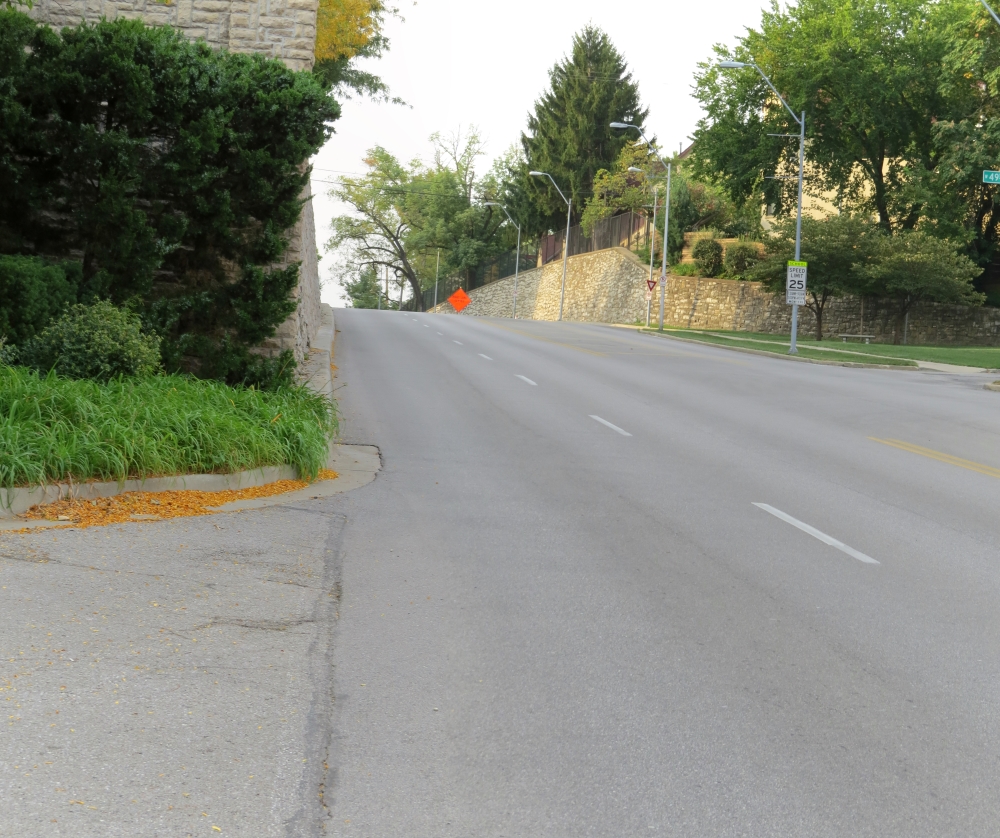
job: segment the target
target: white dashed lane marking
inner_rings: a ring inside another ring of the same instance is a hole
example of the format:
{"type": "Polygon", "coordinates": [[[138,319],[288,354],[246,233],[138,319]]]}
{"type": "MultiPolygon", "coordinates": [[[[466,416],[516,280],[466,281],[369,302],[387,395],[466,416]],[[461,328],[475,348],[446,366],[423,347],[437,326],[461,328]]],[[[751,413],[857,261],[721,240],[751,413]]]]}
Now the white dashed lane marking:
{"type": "Polygon", "coordinates": [[[589,415],[589,417],[622,435],[631,438],[632,434],[596,415],[589,415]]]}

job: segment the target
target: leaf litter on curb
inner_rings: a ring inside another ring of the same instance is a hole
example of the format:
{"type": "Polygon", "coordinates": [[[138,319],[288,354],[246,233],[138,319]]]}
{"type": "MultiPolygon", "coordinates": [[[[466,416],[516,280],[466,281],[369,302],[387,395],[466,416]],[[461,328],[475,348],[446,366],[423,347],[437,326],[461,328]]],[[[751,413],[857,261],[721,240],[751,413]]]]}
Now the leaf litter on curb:
{"type": "MultiPolygon", "coordinates": [[[[151,521],[214,514],[219,506],[235,501],[257,499],[307,488],[311,483],[300,480],[283,480],[244,489],[212,492],[193,490],[177,490],[157,492],[130,492],[119,495],[91,500],[68,498],[50,504],[33,506],[20,517],[31,520],[66,521],[66,525],[79,528],[140,521],[151,521]]],[[[321,469],[314,482],[336,479],[339,475],[331,469],[321,469]]]]}

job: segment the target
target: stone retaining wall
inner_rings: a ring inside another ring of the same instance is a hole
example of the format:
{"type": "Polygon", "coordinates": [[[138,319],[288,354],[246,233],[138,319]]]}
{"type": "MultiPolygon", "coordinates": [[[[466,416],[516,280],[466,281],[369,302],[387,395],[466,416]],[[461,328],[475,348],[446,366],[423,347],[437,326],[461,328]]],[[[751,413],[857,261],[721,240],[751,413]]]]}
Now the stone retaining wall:
{"type": "MultiPolygon", "coordinates": [[[[169,25],[193,39],[201,38],[214,48],[243,53],[257,53],[279,59],[292,70],[310,70],[314,62],[318,0],[181,0],[162,2],[155,0],[37,0],[29,13],[35,19],[57,28],[75,26],[82,21],[97,22],[103,17],[112,20],[118,17],[137,18],[151,25],[169,25]]],[[[261,349],[270,355],[291,348],[299,362],[306,356],[320,326],[320,286],[311,194],[307,188],[302,216],[294,231],[282,265],[301,262],[299,284],[294,294],[299,301],[298,308],[261,349]]]]}
{"type": "MultiPolygon", "coordinates": [[[[760,283],[673,276],[668,278],[664,320],[666,325],[683,328],[789,334],[791,323],[791,307],[785,304],[783,296],[770,293],[760,283]]],[[[613,248],[569,258],[563,316],[565,320],[632,324],[645,321],[648,268],[625,248],[613,248]]],[[[907,337],[911,344],[1000,345],[1000,309],[924,303],[913,306],[908,320],[907,337]]],[[[824,311],[824,337],[836,339],[839,334],[871,334],[880,342],[892,342],[896,325],[895,312],[890,304],[877,300],[848,297],[829,301],[824,311]]],[[[554,320],[558,317],[562,262],[554,262],[519,274],[517,315],[526,319],[554,320]]],[[[471,304],[461,313],[476,316],[511,317],[513,276],[470,291],[471,304]]],[[[800,334],[815,337],[816,319],[808,308],[800,307],[800,334]]],[[[658,322],[658,287],[652,303],[652,321],[658,322]]],[[[439,305],[435,311],[454,313],[448,302],[439,305]]]]}

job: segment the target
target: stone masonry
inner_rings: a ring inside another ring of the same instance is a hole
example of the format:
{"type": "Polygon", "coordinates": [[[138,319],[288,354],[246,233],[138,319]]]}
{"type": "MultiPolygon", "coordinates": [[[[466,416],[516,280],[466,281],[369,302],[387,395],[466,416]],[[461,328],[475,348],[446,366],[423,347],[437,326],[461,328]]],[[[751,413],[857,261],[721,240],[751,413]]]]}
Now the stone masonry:
{"type": "MultiPolygon", "coordinates": [[[[785,305],[784,297],[767,291],[760,283],[672,276],[668,277],[664,322],[673,327],[789,334],[792,307],[785,305]]],[[[645,321],[648,266],[641,264],[636,256],[624,248],[612,248],[569,258],[563,316],[564,320],[631,324],[645,321]]],[[[1000,309],[926,303],[913,306],[907,324],[908,343],[918,344],[1000,345],[1000,309]]],[[[878,342],[893,342],[896,325],[895,312],[885,301],[847,297],[829,301],[824,310],[824,338],[836,339],[839,334],[869,334],[878,342]]],[[[558,317],[562,264],[560,260],[519,274],[517,316],[525,319],[554,320],[558,317]]],[[[471,304],[461,313],[475,316],[511,317],[513,293],[513,276],[470,291],[471,304]]],[[[800,306],[800,333],[814,338],[817,320],[809,309],[800,306]]],[[[652,322],[658,322],[658,287],[652,305],[652,322]]],[[[448,302],[440,304],[435,311],[454,313],[448,302]]]]}
{"type": "MultiPolygon", "coordinates": [[[[318,0],[179,0],[160,2],[153,0],[36,0],[30,16],[57,28],[76,25],[83,20],[93,22],[120,17],[137,18],[151,25],[170,25],[193,39],[203,38],[210,46],[235,52],[258,53],[281,60],[292,70],[310,69],[314,62],[318,0]]],[[[292,235],[284,263],[300,262],[300,281],[295,293],[299,307],[265,345],[264,351],[275,354],[285,349],[292,349],[298,361],[303,359],[314,342],[321,322],[320,293],[314,218],[310,192],[307,187],[302,216],[292,235]]]]}

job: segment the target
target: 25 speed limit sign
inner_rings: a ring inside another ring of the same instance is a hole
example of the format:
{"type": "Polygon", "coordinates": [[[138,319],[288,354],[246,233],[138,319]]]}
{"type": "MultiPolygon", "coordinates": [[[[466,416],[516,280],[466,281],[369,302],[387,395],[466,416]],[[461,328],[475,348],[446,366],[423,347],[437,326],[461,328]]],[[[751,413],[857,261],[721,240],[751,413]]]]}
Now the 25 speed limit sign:
{"type": "Polygon", "coordinates": [[[786,304],[793,305],[805,305],[806,301],[807,275],[807,262],[797,261],[788,261],[787,266],[786,293],[786,304]]]}

